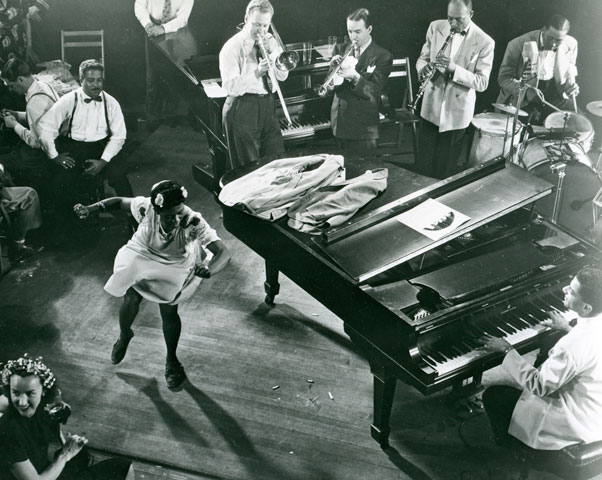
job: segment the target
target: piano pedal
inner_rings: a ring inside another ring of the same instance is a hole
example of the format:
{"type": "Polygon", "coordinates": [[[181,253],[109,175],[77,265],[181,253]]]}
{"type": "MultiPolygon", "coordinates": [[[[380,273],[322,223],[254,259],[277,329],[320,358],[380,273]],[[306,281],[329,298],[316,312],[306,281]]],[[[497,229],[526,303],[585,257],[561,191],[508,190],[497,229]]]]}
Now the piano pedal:
{"type": "Polygon", "coordinates": [[[460,419],[466,419],[483,413],[484,409],[482,400],[476,396],[483,391],[484,387],[481,383],[481,375],[465,380],[460,384],[454,384],[451,391],[448,395],[445,400],[446,405],[453,411],[455,416],[460,419]]]}

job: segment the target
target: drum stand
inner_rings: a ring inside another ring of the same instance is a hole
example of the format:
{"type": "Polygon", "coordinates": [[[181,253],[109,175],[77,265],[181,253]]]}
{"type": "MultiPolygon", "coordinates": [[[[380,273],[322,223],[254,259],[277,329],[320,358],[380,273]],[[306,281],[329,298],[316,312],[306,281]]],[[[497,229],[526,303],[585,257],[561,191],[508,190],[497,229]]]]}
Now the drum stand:
{"type": "MultiPolygon", "coordinates": [[[[518,155],[518,148],[515,149],[514,144],[520,109],[522,103],[525,95],[527,86],[529,86],[522,79],[517,100],[516,109],[513,120],[511,141],[510,150],[510,161],[515,164],[519,165],[526,168],[526,166],[522,160],[518,155]]],[[[507,138],[507,127],[504,140],[504,147],[503,156],[505,153],[505,146],[507,138]]]]}
{"type": "Polygon", "coordinates": [[[566,162],[557,162],[550,165],[552,172],[556,174],[558,178],[555,194],[552,216],[552,223],[557,224],[559,219],[560,209],[563,192],[563,187],[564,181],[566,174],[566,162]]]}
{"type": "MultiPolygon", "coordinates": [[[[559,219],[563,189],[564,180],[566,175],[566,162],[561,161],[550,164],[550,169],[556,174],[558,178],[554,201],[552,216],[552,223],[557,224],[559,219]]],[[[562,149],[565,139],[566,129],[569,117],[569,113],[565,111],[563,130],[560,143],[558,148],[561,155],[562,155],[562,149]]],[[[541,100],[546,104],[545,100],[541,100]]]]}

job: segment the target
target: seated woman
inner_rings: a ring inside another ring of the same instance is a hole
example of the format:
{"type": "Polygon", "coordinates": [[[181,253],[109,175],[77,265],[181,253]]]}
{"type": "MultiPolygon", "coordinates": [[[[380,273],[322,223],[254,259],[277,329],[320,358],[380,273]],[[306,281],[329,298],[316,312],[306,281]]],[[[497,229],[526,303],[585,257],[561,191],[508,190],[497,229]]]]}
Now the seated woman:
{"type": "Polygon", "coordinates": [[[9,401],[4,414],[0,418],[0,478],[22,480],[53,479],[86,480],[115,480],[133,478],[133,472],[129,461],[122,459],[107,459],[90,466],[89,456],[85,447],[88,439],[79,435],[63,436],[56,414],[65,410],[65,404],[61,400],[54,374],[42,361],[41,357],[33,359],[25,355],[21,358],[8,361],[1,370],[1,385],[5,396],[9,401]]]}
{"type": "Polygon", "coordinates": [[[186,378],[184,370],[176,355],[181,329],[181,320],[178,314],[178,304],[191,297],[201,282],[201,278],[207,278],[221,271],[229,263],[230,255],[225,245],[200,214],[183,204],[188,195],[185,188],[175,181],[163,180],[152,187],[150,197],[113,197],[88,206],[74,205],[75,214],[81,219],[87,218],[91,212],[117,208],[129,210],[139,225],[129,242],[119,250],[114,263],[114,272],[105,285],[105,290],[111,295],[124,298],[119,313],[120,336],[112,348],[111,359],[113,364],[119,364],[124,357],[129,343],[134,334],[131,328],[143,298],[159,304],[163,327],[163,333],[167,349],[165,376],[168,388],[174,389],[180,386],[186,378]],[[213,255],[209,261],[205,248],[213,255]]]}

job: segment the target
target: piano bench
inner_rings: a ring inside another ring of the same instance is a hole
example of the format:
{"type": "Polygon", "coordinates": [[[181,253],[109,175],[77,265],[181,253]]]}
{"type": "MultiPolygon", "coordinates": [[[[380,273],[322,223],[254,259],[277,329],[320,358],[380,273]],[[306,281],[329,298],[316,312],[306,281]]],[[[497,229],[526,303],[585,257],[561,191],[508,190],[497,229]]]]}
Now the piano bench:
{"type": "Polygon", "coordinates": [[[535,455],[526,455],[522,457],[521,479],[528,479],[530,469],[550,471],[567,480],[586,480],[598,475],[602,474],[602,441],[598,441],[590,444],[580,444],[568,446],[554,454],[554,461],[550,461],[550,456],[547,456],[547,461],[542,457],[535,455]]]}

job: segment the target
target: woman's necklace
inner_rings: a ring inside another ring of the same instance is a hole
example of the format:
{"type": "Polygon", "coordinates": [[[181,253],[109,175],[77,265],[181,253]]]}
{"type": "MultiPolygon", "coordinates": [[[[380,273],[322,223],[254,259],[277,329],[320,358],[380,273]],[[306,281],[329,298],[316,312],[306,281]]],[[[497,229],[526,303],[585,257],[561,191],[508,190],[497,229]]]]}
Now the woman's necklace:
{"type": "Polygon", "coordinates": [[[166,232],[164,229],[161,223],[160,218],[158,223],[159,225],[159,233],[165,240],[169,240],[173,237],[175,229],[170,230],[172,231],[166,232]]]}

